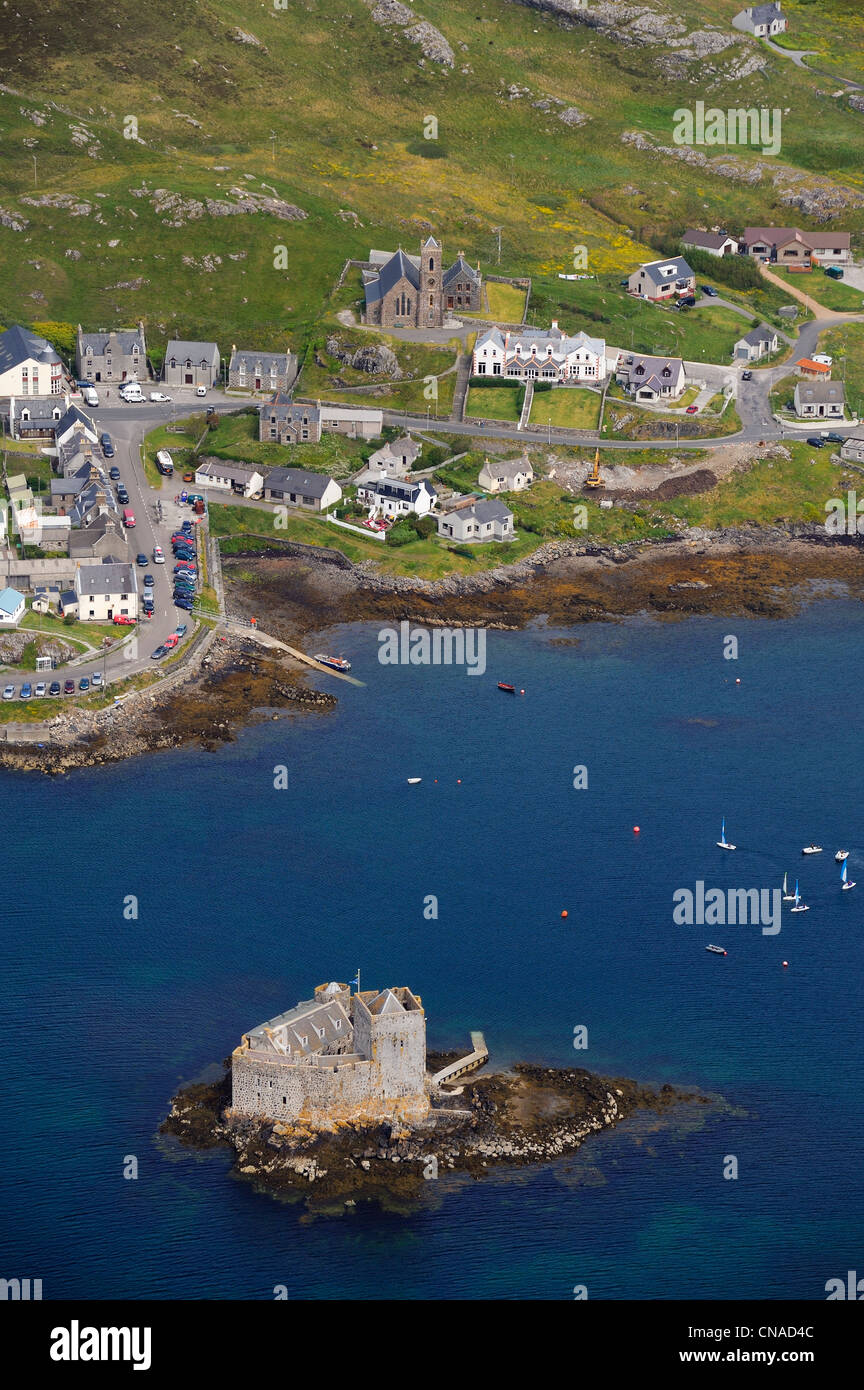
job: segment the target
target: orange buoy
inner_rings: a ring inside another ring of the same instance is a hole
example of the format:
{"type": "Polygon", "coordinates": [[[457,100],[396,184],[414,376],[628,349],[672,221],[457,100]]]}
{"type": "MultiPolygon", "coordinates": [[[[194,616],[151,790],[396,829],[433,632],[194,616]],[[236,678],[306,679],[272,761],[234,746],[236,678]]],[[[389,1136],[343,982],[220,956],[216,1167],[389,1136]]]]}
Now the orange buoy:
{"type": "Polygon", "coordinates": [[[640,833],[640,828],[638,825],[634,825],[633,828],[633,833],[638,834],[640,833]]]}
{"type": "Polygon", "coordinates": [[[566,910],[562,910],[561,915],[561,919],[566,919],[568,916],[568,911],[566,910]]]}

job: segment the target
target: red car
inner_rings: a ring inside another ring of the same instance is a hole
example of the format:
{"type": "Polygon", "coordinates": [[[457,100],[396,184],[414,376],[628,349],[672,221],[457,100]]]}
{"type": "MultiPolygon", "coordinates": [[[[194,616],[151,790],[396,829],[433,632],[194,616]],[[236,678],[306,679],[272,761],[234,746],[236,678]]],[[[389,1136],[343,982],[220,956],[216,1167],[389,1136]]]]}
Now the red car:
{"type": "Polygon", "coordinates": [[[123,615],[115,615],[113,619],[114,624],[127,626],[128,625],[135,625],[135,620],[129,616],[123,615]]]}
{"type": "Polygon", "coordinates": [[[163,645],[168,649],[172,649],[178,645],[179,639],[175,633],[166,638],[163,645]]]}
{"type": "Polygon", "coordinates": [[[695,405],[691,405],[686,408],[685,414],[686,413],[690,415],[698,413],[698,406],[695,405]]]}
{"type": "Polygon", "coordinates": [[[73,694],[75,691],[75,681],[72,679],[67,679],[64,683],[64,694],[73,694]]]}

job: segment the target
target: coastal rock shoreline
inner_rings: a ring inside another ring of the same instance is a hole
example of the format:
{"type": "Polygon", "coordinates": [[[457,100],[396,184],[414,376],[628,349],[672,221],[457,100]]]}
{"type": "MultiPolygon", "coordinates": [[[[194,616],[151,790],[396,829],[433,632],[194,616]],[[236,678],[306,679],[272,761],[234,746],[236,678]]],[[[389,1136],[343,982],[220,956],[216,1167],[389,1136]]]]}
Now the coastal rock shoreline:
{"type": "MultiPolygon", "coordinates": [[[[269,1195],[299,1198],[310,1209],[343,1210],[364,1201],[409,1211],[428,1196],[427,1182],[451,1174],[480,1178],[499,1166],[516,1167],[543,1164],[575,1153],[591,1135],[615,1127],[639,1109],[661,1115],[684,1104],[711,1105],[710,1098],[665,1084],[657,1090],[623,1078],[601,1078],[578,1067],[554,1068],[519,1062],[510,1069],[463,1077],[454,1091],[432,1090],[433,1108],[427,1121],[410,1125],[397,1121],[364,1125],[336,1122],[326,1129],[254,1119],[232,1112],[229,1062],[221,1079],[180,1089],[159,1132],[174,1137],[185,1147],[200,1150],[227,1147],[233,1150],[232,1173],[269,1195]]],[[[434,1068],[443,1059],[428,1059],[434,1068]]]]}

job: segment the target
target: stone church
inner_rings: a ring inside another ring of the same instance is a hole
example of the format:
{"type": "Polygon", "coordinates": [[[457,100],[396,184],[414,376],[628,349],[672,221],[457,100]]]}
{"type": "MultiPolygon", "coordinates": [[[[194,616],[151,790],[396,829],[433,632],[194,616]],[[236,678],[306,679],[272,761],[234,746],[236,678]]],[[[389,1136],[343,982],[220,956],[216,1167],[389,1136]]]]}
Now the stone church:
{"type": "Polygon", "coordinates": [[[367,324],[390,328],[441,328],[449,316],[479,312],[482,280],[478,264],[476,271],[466,262],[462,251],[448,268],[444,269],[442,245],[431,235],[421,245],[419,257],[408,255],[401,248],[394,253],[371,250],[369,261],[363,272],[366,307],[365,320],[367,324]]]}

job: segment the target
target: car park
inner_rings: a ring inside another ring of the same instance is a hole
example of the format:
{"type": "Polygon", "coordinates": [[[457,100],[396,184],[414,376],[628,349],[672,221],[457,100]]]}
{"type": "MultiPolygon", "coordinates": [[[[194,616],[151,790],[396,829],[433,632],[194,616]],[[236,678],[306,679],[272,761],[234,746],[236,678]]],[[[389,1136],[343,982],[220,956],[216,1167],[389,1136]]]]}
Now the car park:
{"type": "Polygon", "coordinates": [[[151,659],[158,660],[165,656],[167,653],[167,648],[163,645],[159,645],[151,654],[151,659]]]}
{"type": "Polygon", "coordinates": [[[162,403],[170,403],[172,398],[169,396],[159,391],[149,392],[149,398],[151,402],[162,403]]]}
{"type": "Polygon", "coordinates": [[[158,545],[153,548],[152,558],[154,564],[164,564],[165,562],[164,550],[158,545]]]}
{"type": "Polygon", "coordinates": [[[3,694],[3,700],[11,700],[14,698],[16,691],[16,686],[9,684],[4,687],[3,694]]]}
{"type": "Polygon", "coordinates": [[[136,557],[136,565],[144,567],[149,563],[147,555],[143,553],[138,553],[136,557]]]}
{"type": "Polygon", "coordinates": [[[812,447],[820,449],[824,447],[825,442],[820,436],[811,436],[806,438],[806,443],[812,447]]]}
{"type": "Polygon", "coordinates": [[[32,686],[28,681],[21,686],[20,698],[23,700],[32,698],[32,686]]]}
{"type": "Polygon", "coordinates": [[[120,478],[120,469],[115,465],[110,468],[109,473],[109,478],[113,481],[118,481],[120,478]]]}
{"type": "Polygon", "coordinates": [[[35,685],[34,698],[43,698],[46,694],[46,685],[43,681],[35,685]]]}
{"type": "Polygon", "coordinates": [[[694,404],[689,405],[684,412],[690,415],[698,413],[698,407],[694,404]]]}
{"type": "Polygon", "coordinates": [[[144,575],[143,579],[143,583],[145,587],[153,587],[155,583],[155,579],[153,575],[149,572],[144,575]]]}
{"type": "Polygon", "coordinates": [[[56,681],[51,682],[48,692],[50,696],[58,696],[61,692],[61,687],[60,682],[56,681]]]}
{"type": "Polygon", "coordinates": [[[79,680],[79,691],[84,692],[88,691],[90,688],[90,682],[89,678],[85,676],[79,680]]]}
{"type": "Polygon", "coordinates": [[[74,680],[70,678],[64,682],[64,694],[73,694],[75,690],[75,684],[74,680]]]}

